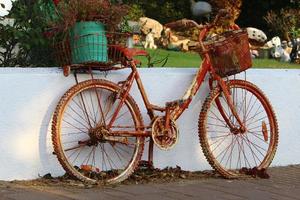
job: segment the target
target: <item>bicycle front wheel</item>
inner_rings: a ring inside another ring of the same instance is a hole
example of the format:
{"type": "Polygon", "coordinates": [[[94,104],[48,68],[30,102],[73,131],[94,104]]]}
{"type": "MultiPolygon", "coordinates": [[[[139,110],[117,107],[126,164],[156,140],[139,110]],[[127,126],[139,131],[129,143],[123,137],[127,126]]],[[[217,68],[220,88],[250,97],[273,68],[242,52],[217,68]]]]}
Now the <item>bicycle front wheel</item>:
{"type": "Polygon", "coordinates": [[[245,176],[246,172],[255,168],[259,170],[266,169],[272,161],[276,151],[278,143],[278,126],[275,114],[270,103],[261,90],[256,86],[249,82],[241,80],[232,80],[227,82],[228,87],[236,110],[242,121],[245,126],[245,130],[238,132],[229,127],[227,123],[229,119],[235,127],[239,127],[239,124],[233,115],[226,100],[225,96],[219,86],[214,88],[204,103],[199,118],[199,137],[202,150],[208,161],[213,168],[226,178],[236,178],[245,176]]]}
{"type": "Polygon", "coordinates": [[[132,174],[142,156],[144,145],[144,137],[136,136],[128,134],[126,135],[114,135],[115,131],[132,132],[138,132],[143,127],[143,123],[141,115],[137,105],[131,96],[127,96],[112,125],[108,128],[109,123],[117,109],[120,102],[120,94],[121,88],[117,85],[111,82],[103,80],[89,80],[80,83],[68,90],[61,99],[57,106],[53,117],[52,128],[52,140],[55,154],[63,168],[71,175],[85,182],[94,183],[101,181],[108,183],[116,183],[125,179],[132,174]]]}

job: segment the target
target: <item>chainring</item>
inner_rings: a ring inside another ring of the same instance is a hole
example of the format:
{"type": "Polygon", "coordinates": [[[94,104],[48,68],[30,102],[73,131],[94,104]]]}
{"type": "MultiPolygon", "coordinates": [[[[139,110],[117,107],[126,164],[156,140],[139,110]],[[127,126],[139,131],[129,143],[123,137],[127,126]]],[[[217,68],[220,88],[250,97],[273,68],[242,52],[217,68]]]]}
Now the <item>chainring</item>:
{"type": "Polygon", "coordinates": [[[165,117],[161,116],[155,119],[152,125],[152,138],[154,142],[157,147],[163,150],[169,150],[174,147],[177,143],[178,142],[179,134],[176,123],[172,120],[170,120],[170,122],[169,129],[166,129],[165,126],[165,117]]]}

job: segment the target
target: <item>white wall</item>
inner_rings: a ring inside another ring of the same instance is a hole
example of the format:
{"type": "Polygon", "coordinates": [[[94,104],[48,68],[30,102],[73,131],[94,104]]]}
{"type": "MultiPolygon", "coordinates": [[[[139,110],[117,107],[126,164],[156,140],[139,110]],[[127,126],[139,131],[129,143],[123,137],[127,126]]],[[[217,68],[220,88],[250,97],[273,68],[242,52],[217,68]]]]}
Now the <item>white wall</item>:
{"type": "MultiPolygon", "coordinates": [[[[64,173],[52,151],[50,126],[52,114],[59,99],[69,87],[75,84],[73,76],[64,77],[61,70],[54,68],[49,69],[45,68],[26,69],[18,68],[0,68],[0,164],[0,180],[27,179],[36,178],[49,172],[53,175],[60,175],[64,173]]],[[[247,78],[255,83],[264,91],[271,101],[277,114],[280,130],[280,138],[278,150],[272,165],[300,164],[300,97],[300,70],[291,70],[251,69],[247,74],[247,78]]],[[[166,152],[155,149],[154,159],[156,167],[174,166],[178,165],[187,170],[201,170],[210,168],[203,155],[198,141],[197,124],[201,105],[209,90],[205,84],[189,108],[178,121],[180,132],[180,141],[173,150],[166,152]]],[[[150,99],[155,104],[163,106],[166,101],[180,98],[192,80],[196,69],[166,69],[140,69],[141,75],[150,99]]],[[[111,73],[106,76],[98,73],[97,77],[113,80],[120,80],[129,72],[125,70],[111,73]]],[[[141,99],[135,87],[131,93],[142,108],[141,99]]],[[[88,79],[88,75],[80,75],[80,80],[88,79]]],[[[144,114],[144,120],[148,121],[145,110],[141,109],[144,114]]]]}

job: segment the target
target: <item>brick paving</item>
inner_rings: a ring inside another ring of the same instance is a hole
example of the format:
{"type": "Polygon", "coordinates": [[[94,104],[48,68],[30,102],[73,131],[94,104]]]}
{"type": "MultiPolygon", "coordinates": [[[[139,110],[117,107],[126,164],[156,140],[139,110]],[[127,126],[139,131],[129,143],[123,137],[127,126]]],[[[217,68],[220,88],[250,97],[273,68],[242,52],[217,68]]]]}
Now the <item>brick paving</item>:
{"type": "Polygon", "coordinates": [[[100,188],[99,187],[86,189],[75,187],[41,186],[35,185],[16,185],[6,182],[0,183],[0,200],[49,200],[53,199],[58,200],[97,200],[121,200],[155,200],[153,199],[162,200],[193,200],[206,199],[211,200],[215,199],[222,200],[243,200],[247,199],[254,200],[264,199],[283,200],[300,200],[300,165],[284,167],[272,168],[267,172],[271,175],[271,179],[262,179],[232,180],[227,180],[220,178],[213,178],[194,180],[187,180],[164,184],[123,185],[100,188]]]}

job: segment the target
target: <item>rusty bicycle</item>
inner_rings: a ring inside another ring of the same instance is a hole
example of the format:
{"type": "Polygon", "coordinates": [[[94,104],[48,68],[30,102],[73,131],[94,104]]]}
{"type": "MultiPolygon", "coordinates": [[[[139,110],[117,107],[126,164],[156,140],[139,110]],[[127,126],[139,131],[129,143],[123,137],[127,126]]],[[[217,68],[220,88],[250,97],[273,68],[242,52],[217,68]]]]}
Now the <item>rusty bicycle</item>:
{"type": "Polygon", "coordinates": [[[137,68],[138,62],[134,57],[148,54],[143,50],[127,48],[110,39],[113,34],[105,33],[109,41],[107,48],[108,61],[103,63],[92,62],[81,64],[64,64],[64,75],[70,74],[70,70],[74,70],[77,83],[62,96],[53,115],[52,126],[52,137],[54,152],[63,168],[71,175],[85,182],[94,183],[101,181],[111,184],[121,182],[130,176],[138,166],[142,156],[146,139],[149,138],[149,144],[148,163],[152,164],[154,144],[164,150],[171,149],[176,143],[178,139],[178,128],[175,122],[188,107],[201,86],[206,76],[209,76],[209,84],[211,90],[202,106],[199,116],[198,129],[201,148],[210,165],[225,178],[236,178],[246,176],[251,169],[263,170],[269,166],[275,154],[278,143],[278,126],[275,114],[269,101],[262,91],[252,83],[245,80],[230,79],[226,77],[242,72],[251,66],[247,33],[242,30],[232,30],[208,41],[204,40],[211,27],[206,25],[200,33],[199,38],[201,54],[203,60],[191,85],[181,99],[166,103],[164,107],[151,104],[148,98],[137,68]],[[92,70],[116,70],[130,67],[131,71],[126,79],[117,83],[101,79],[95,79],[92,70]],[[129,93],[135,81],[142,98],[151,122],[145,125],[138,105],[129,93]],[[91,74],[91,79],[79,83],[76,74],[83,70],[91,74]]]}

